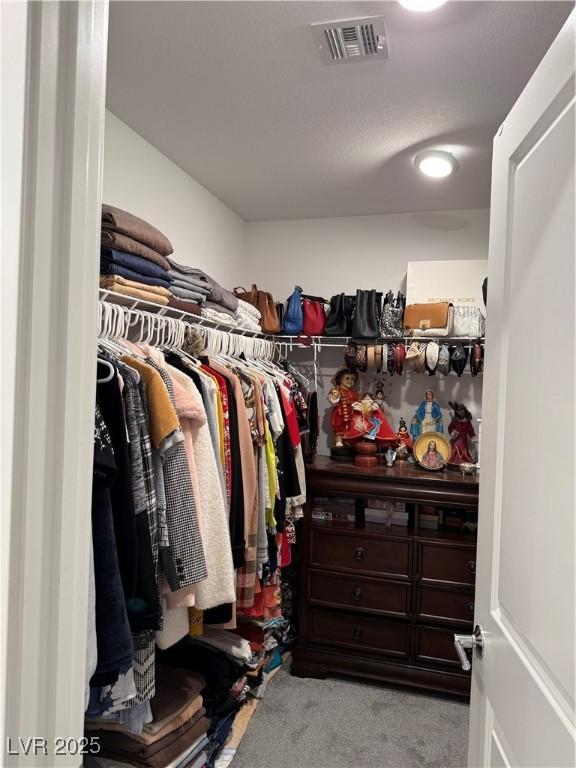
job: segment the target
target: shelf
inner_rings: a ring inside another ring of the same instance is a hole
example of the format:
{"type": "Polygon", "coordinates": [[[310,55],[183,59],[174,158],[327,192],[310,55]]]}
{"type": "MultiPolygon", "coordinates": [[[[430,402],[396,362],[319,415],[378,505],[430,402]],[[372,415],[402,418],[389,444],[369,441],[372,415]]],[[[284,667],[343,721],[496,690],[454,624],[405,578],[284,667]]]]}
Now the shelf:
{"type": "Polygon", "coordinates": [[[477,542],[477,537],[473,534],[468,534],[457,531],[433,529],[427,529],[419,528],[413,535],[419,539],[434,541],[434,540],[469,544],[475,547],[477,542]]]}
{"type": "MultiPolygon", "coordinates": [[[[394,343],[428,342],[433,341],[445,344],[471,344],[476,341],[484,341],[484,337],[417,337],[413,336],[401,337],[386,337],[370,340],[359,340],[348,337],[334,337],[320,336],[306,337],[302,335],[296,336],[290,336],[279,334],[267,334],[245,329],[222,322],[186,312],[173,307],[162,305],[100,288],[99,293],[99,301],[123,306],[130,310],[142,311],[183,321],[193,326],[212,328],[232,334],[267,340],[286,347],[286,351],[294,349],[314,349],[315,354],[323,349],[345,349],[350,341],[368,346],[377,344],[394,343]]],[[[464,375],[469,375],[468,366],[464,375]]],[[[407,371],[404,375],[415,373],[407,371]]],[[[448,375],[456,375],[451,371],[448,375]]],[[[417,375],[427,375],[423,372],[417,375]]]]}

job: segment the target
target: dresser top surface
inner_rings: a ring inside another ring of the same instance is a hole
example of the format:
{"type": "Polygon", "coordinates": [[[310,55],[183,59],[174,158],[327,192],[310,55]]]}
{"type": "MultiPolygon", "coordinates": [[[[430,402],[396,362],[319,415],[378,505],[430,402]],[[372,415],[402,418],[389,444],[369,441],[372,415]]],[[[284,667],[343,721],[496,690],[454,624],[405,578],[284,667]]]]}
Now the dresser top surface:
{"type": "Polygon", "coordinates": [[[396,464],[390,468],[382,465],[369,469],[359,467],[352,463],[335,461],[328,457],[317,456],[314,462],[307,465],[307,472],[311,474],[332,475],[353,480],[364,480],[384,482],[401,482],[412,485],[433,486],[440,488],[465,488],[470,492],[478,492],[479,478],[475,475],[464,475],[456,470],[429,471],[412,465],[404,466],[396,464]]]}

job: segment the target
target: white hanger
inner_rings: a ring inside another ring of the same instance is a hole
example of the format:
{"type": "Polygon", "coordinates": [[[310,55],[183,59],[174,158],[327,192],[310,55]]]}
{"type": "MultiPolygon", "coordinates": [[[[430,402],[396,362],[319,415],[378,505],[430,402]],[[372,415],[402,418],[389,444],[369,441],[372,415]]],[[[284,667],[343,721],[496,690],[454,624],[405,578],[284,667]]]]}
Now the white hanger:
{"type": "Polygon", "coordinates": [[[98,362],[103,365],[109,369],[109,374],[102,378],[97,378],[97,383],[104,384],[102,383],[107,383],[113,379],[116,372],[112,364],[108,361],[98,357],[98,362]]]}

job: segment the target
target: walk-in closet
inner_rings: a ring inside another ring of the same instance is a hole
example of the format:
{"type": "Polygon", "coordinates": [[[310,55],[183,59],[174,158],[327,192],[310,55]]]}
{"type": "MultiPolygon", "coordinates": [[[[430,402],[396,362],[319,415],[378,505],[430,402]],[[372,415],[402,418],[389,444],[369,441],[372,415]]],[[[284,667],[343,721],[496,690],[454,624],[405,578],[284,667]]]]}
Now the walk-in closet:
{"type": "Polygon", "coordinates": [[[0,765],[59,768],[461,768],[465,766],[573,767],[576,760],[574,721],[574,148],[576,19],[573,2],[410,0],[379,2],[147,2],[115,0],[2,2],[4,419],[0,765]]]}

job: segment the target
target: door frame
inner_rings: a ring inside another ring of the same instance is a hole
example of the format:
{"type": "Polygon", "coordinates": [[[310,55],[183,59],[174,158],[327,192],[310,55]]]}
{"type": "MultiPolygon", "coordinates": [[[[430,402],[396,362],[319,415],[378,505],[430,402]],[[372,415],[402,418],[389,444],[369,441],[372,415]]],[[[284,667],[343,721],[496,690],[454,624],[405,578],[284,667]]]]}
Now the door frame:
{"type": "Polygon", "coordinates": [[[15,369],[4,372],[16,380],[14,401],[2,405],[14,411],[10,505],[4,511],[2,531],[10,536],[4,549],[10,581],[2,586],[2,597],[6,602],[7,623],[1,627],[3,650],[0,765],[79,766],[81,755],[54,756],[54,739],[83,736],[91,511],[91,493],[96,367],[96,321],[104,135],[108,0],[65,1],[28,3],[23,160],[15,369]],[[47,756],[9,754],[8,739],[36,737],[46,740],[47,756]]]}
{"type": "MultiPolygon", "coordinates": [[[[500,466],[488,461],[484,457],[503,457],[503,436],[497,425],[503,421],[503,405],[501,396],[507,364],[507,329],[494,324],[494,314],[490,310],[490,302],[495,301],[497,306],[505,306],[504,298],[507,275],[507,260],[500,257],[510,246],[507,234],[513,210],[513,176],[516,165],[549,129],[548,112],[556,107],[563,111],[574,96],[575,81],[574,66],[576,11],[572,12],[494,137],[492,171],[491,205],[499,205],[499,214],[490,216],[489,255],[489,286],[486,331],[486,343],[490,353],[485,365],[483,391],[483,430],[480,463],[482,469],[480,487],[475,610],[475,624],[483,624],[483,617],[489,616],[523,663],[529,666],[536,682],[542,691],[554,691],[554,706],[569,733],[574,733],[569,706],[546,672],[511,633],[501,619],[497,598],[496,582],[491,578],[499,569],[499,533],[494,533],[499,513],[497,502],[502,494],[500,466]],[[520,126],[531,125],[530,133],[518,144],[517,137],[522,134],[520,126]]],[[[468,757],[468,767],[475,768],[491,764],[492,712],[486,702],[482,666],[491,662],[502,649],[485,624],[485,645],[483,658],[473,655],[468,757]]],[[[497,744],[502,756],[508,751],[507,745],[497,744]]]]}

